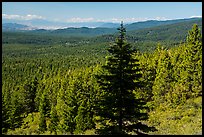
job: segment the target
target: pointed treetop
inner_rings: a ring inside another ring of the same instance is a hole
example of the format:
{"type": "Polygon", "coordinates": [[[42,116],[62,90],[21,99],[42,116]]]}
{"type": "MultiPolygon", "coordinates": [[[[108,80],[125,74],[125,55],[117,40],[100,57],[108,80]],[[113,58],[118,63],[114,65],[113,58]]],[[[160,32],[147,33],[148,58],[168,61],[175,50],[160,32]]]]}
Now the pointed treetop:
{"type": "Polygon", "coordinates": [[[186,40],[188,44],[192,44],[195,45],[196,43],[196,41],[201,42],[202,41],[202,37],[201,34],[200,29],[199,29],[197,24],[194,24],[191,30],[189,30],[188,35],[186,40]]]}
{"type": "Polygon", "coordinates": [[[119,27],[118,29],[120,34],[119,38],[120,40],[124,40],[124,38],[126,30],[123,26],[123,21],[121,21],[120,29],[119,27]]]}
{"type": "Polygon", "coordinates": [[[121,21],[120,28],[118,28],[118,30],[125,31],[125,28],[123,26],[123,21],[121,21]]]}

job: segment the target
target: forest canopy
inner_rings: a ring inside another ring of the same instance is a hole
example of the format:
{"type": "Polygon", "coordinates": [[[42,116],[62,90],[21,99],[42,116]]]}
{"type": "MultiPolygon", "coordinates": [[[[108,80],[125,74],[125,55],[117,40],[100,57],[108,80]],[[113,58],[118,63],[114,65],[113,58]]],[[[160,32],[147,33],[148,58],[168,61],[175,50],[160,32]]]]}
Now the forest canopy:
{"type": "Polygon", "coordinates": [[[135,125],[148,134],[197,134],[201,132],[202,128],[202,36],[201,31],[198,25],[195,23],[186,35],[185,41],[181,42],[171,43],[171,41],[160,42],[158,38],[156,42],[150,41],[137,46],[137,42],[131,40],[132,50],[127,42],[118,40],[115,44],[111,39],[109,42],[99,42],[103,39],[94,38],[89,40],[82,38],[66,37],[57,37],[45,36],[47,39],[40,41],[37,35],[25,36],[12,33],[3,33],[2,50],[2,133],[7,135],[14,134],[36,135],[43,134],[55,134],[59,135],[76,134],[98,134],[97,129],[103,128],[104,124],[111,128],[118,124],[114,118],[117,117],[118,107],[114,107],[112,103],[106,102],[108,100],[117,104],[128,105],[133,105],[132,101],[136,101],[138,106],[138,110],[122,108],[125,119],[135,119],[128,123],[130,121],[123,121],[130,125],[134,122],[136,122],[134,126],[130,126],[125,132],[129,134],[141,134],[137,131],[131,132],[130,128],[135,129],[135,125]],[[117,100],[116,97],[119,79],[131,86],[123,86],[127,99],[125,99],[127,104],[123,104],[121,100],[117,100]],[[100,85],[96,76],[108,74],[112,75],[102,80],[100,85]],[[146,131],[146,125],[157,128],[157,131],[146,131]],[[99,105],[102,111],[106,109],[105,113],[95,110],[99,105]],[[135,86],[136,81],[140,81],[140,86],[135,86]],[[122,49],[118,49],[117,45],[124,45],[122,49]],[[108,72],[103,70],[104,66],[107,68],[108,72]],[[105,104],[101,101],[106,97],[105,104]],[[147,48],[150,52],[144,52],[147,48]],[[123,77],[117,77],[124,73],[123,77]],[[124,59],[120,59],[122,54],[124,59]],[[115,56],[111,57],[112,52],[115,56]],[[105,117],[111,117],[111,120],[105,117]],[[123,69],[123,73],[119,71],[123,69]],[[138,52],[131,52],[136,50],[138,52]]]}

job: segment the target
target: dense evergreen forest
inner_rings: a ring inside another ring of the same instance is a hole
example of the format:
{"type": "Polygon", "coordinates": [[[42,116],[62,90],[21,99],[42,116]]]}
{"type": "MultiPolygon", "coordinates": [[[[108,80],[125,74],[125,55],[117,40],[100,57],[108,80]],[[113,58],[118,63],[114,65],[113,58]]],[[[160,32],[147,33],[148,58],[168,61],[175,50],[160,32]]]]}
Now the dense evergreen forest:
{"type": "MultiPolygon", "coordinates": [[[[132,32],[127,32],[126,36],[122,26],[115,35],[106,35],[88,38],[83,37],[54,35],[37,34],[24,32],[3,32],[2,41],[2,133],[8,135],[20,134],[23,135],[37,135],[42,134],[46,135],[95,134],[116,134],[116,132],[122,134],[176,134],[185,135],[202,134],[202,36],[200,25],[192,24],[188,30],[180,33],[168,31],[167,27],[163,27],[165,31],[160,30],[161,28],[157,27],[153,29],[148,28],[142,31],[132,32]],[[123,103],[117,98],[119,90],[125,92],[123,103]],[[122,81],[126,85],[118,87],[118,84],[122,81]],[[118,102],[125,105],[121,108],[117,106],[118,102]],[[124,114],[118,116],[118,111],[124,114]],[[165,32],[166,36],[158,32],[165,32]],[[125,76],[118,77],[121,73],[125,76]],[[121,48],[116,46],[121,44],[121,48]],[[138,35],[137,39],[134,35],[138,35]],[[178,35],[182,37],[174,37],[178,35]]],[[[168,25],[173,28],[177,26],[168,25]]]]}

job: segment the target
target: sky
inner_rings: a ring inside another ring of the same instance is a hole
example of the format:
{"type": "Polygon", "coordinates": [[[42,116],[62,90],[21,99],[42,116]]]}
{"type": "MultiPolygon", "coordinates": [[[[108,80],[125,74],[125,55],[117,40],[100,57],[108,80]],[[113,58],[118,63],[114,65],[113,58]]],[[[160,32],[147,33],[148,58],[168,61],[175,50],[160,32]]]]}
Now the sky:
{"type": "Polygon", "coordinates": [[[161,20],[178,19],[196,17],[202,17],[202,2],[2,2],[2,19],[30,20],[35,19],[42,19],[50,21],[63,22],[115,22],[119,23],[122,20],[127,23],[128,22],[133,22],[149,20],[161,20]]]}

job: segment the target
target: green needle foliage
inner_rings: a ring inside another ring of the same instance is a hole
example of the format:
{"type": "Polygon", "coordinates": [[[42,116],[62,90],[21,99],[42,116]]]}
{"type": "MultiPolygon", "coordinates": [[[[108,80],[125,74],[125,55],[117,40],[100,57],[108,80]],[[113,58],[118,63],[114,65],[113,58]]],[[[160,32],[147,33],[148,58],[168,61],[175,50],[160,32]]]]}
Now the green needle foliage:
{"type": "Polygon", "coordinates": [[[146,112],[147,107],[145,106],[146,102],[141,98],[135,98],[133,91],[134,90],[142,86],[142,82],[140,81],[141,75],[141,71],[139,68],[138,60],[133,58],[133,54],[137,52],[130,46],[125,39],[125,34],[126,30],[123,26],[123,22],[118,30],[120,34],[115,43],[108,50],[112,56],[108,56],[106,64],[103,66],[104,74],[98,75],[96,76],[103,92],[102,98],[99,102],[96,112],[100,118],[98,121],[103,125],[97,131],[97,133],[102,134],[127,134],[130,132],[135,132],[140,135],[140,131],[147,132],[154,129],[145,125],[140,122],[140,120],[145,120],[149,118],[146,112]]]}
{"type": "Polygon", "coordinates": [[[54,132],[54,134],[57,134],[57,128],[59,120],[57,114],[56,109],[54,105],[52,105],[50,114],[51,116],[50,115],[51,119],[51,122],[49,126],[49,130],[52,132],[54,132]]]}
{"type": "Polygon", "coordinates": [[[35,111],[35,99],[36,95],[37,87],[38,82],[36,76],[35,79],[34,77],[30,83],[30,81],[25,84],[23,88],[24,88],[24,96],[25,100],[24,100],[26,105],[24,106],[24,110],[27,114],[31,113],[35,111]]]}
{"type": "Polygon", "coordinates": [[[156,71],[156,77],[154,81],[154,84],[152,88],[152,91],[154,95],[153,98],[154,98],[155,106],[157,106],[159,104],[164,102],[165,101],[165,97],[168,92],[171,91],[171,86],[172,78],[171,74],[172,66],[170,60],[170,58],[167,51],[163,50],[162,50],[160,54],[160,56],[158,60],[158,63],[156,71]]]}
{"type": "Polygon", "coordinates": [[[47,130],[46,120],[46,117],[49,112],[48,111],[48,102],[46,93],[43,93],[42,96],[39,108],[40,114],[40,118],[39,129],[42,133],[43,132],[47,130]]]}
{"type": "Polygon", "coordinates": [[[194,24],[192,28],[188,33],[186,44],[187,44],[186,54],[187,56],[186,61],[187,59],[185,66],[186,64],[186,69],[188,72],[187,78],[186,79],[186,83],[188,83],[190,93],[191,91],[194,97],[195,96],[202,95],[202,58],[202,37],[200,29],[199,29],[197,24],[194,24]]]}

